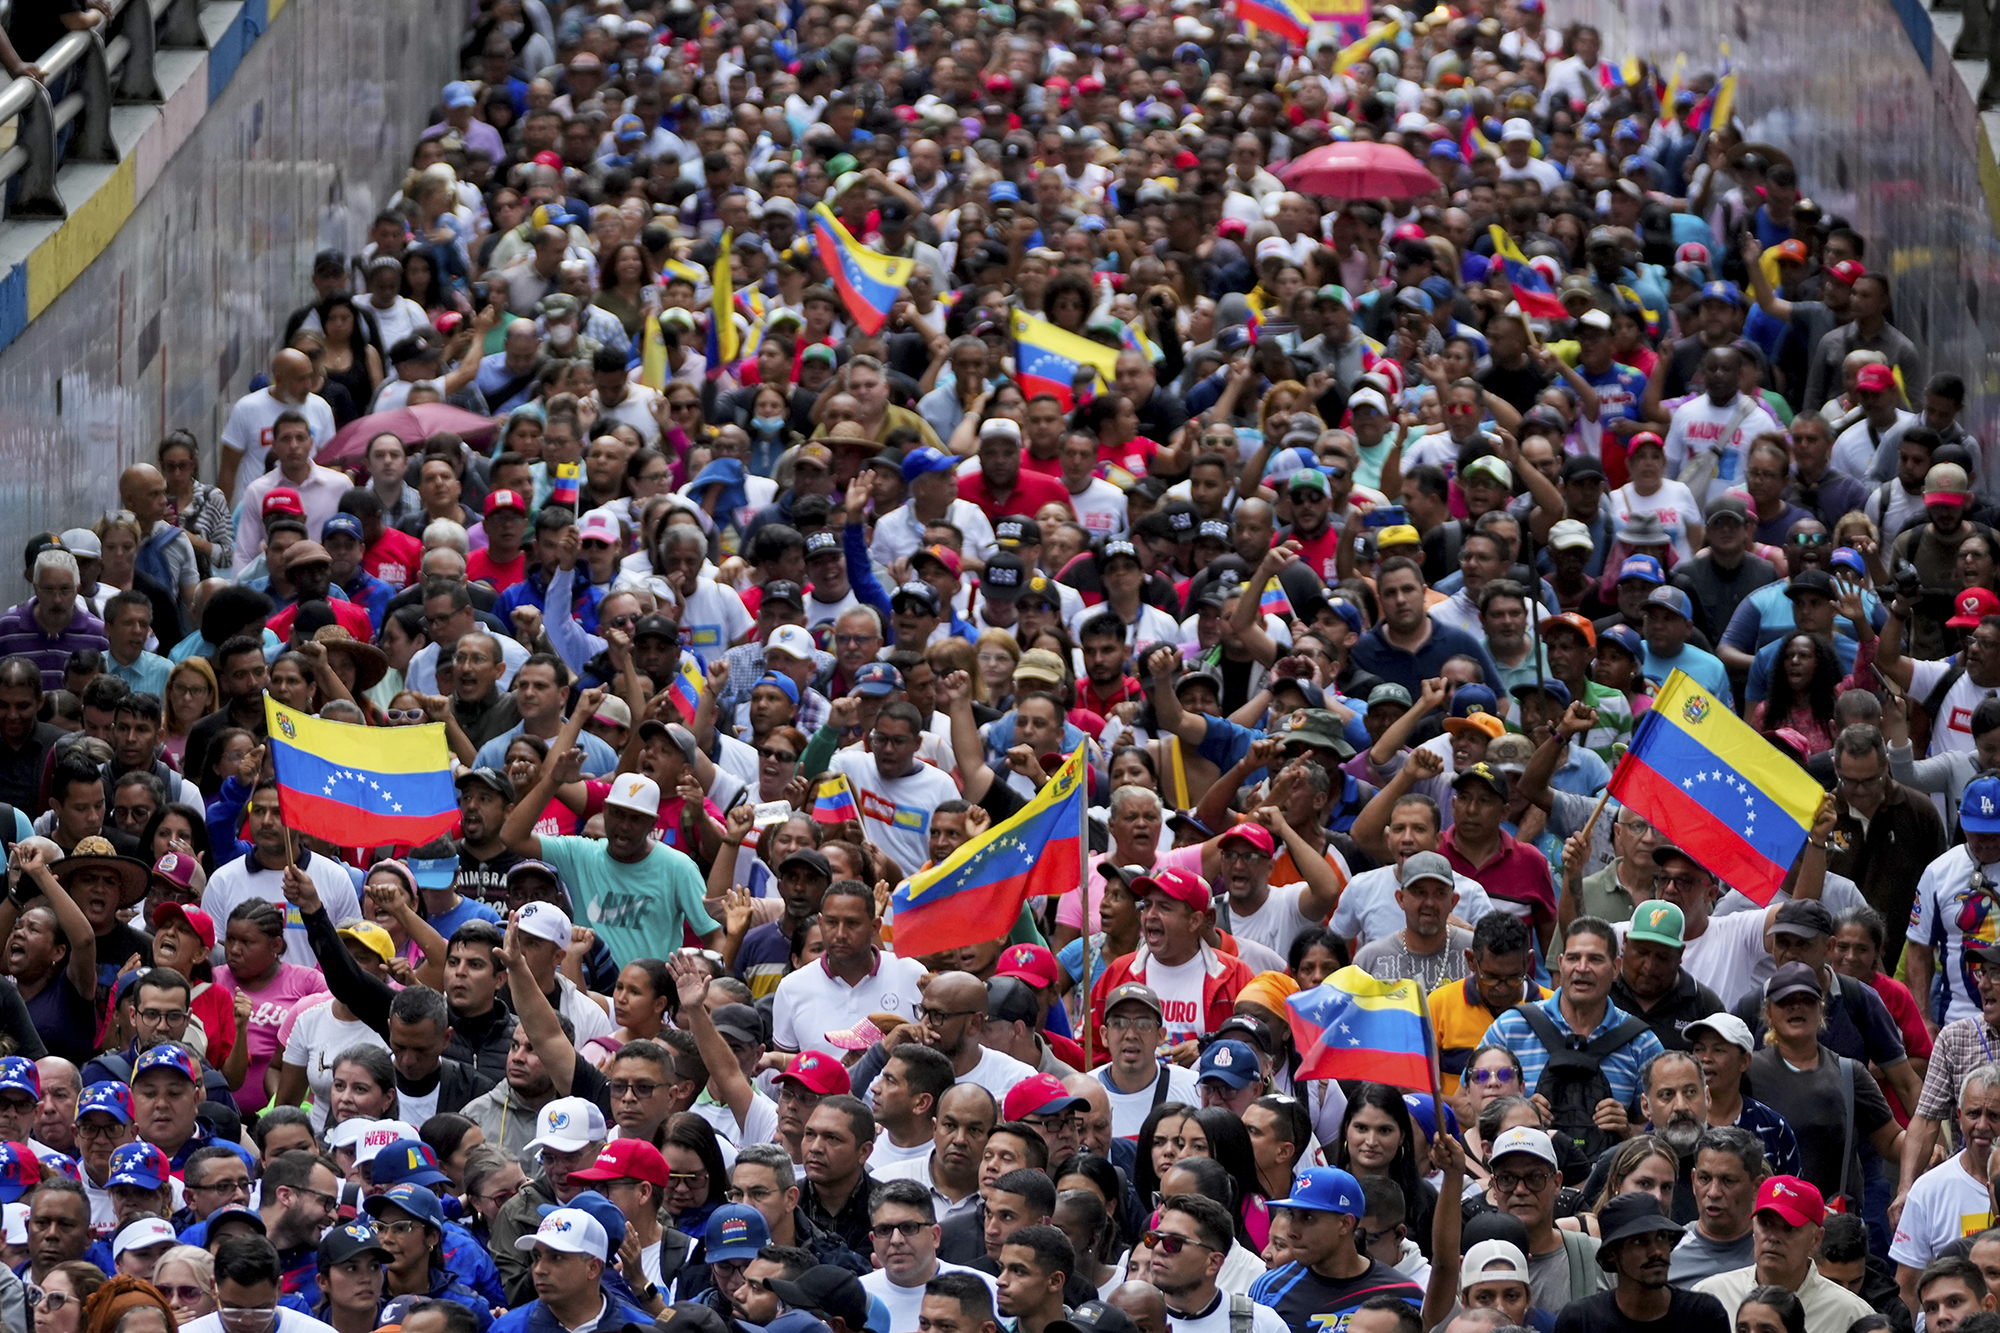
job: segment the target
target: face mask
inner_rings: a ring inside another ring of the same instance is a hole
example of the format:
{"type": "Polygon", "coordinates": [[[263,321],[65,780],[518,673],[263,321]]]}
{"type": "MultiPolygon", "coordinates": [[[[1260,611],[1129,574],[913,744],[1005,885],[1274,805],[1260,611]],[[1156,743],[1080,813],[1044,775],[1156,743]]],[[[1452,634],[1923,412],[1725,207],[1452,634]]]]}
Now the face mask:
{"type": "Polygon", "coordinates": [[[574,342],[576,335],[576,329],[565,324],[555,324],[549,326],[547,332],[551,343],[560,346],[566,346],[574,342]]]}
{"type": "Polygon", "coordinates": [[[779,433],[785,425],[785,418],[758,417],[753,419],[753,426],[758,433],[773,435],[779,433]]]}

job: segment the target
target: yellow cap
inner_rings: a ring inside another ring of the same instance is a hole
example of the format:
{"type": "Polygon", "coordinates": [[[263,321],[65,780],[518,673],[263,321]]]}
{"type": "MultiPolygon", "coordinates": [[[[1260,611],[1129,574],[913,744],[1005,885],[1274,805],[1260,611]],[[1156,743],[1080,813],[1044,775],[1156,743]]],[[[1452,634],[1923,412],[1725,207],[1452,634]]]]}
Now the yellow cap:
{"type": "Polygon", "coordinates": [[[1376,537],[1378,551],[1385,547],[1404,545],[1419,545],[1422,537],[1414,526],[1407,524],[1399,524],[1386,527],[1379,530],[1376,537]]]}
{"type": "Polygon", "coordinates": [[[393,940],[385,929],[372,921],[361,921],[339,929],[336,933],[338,937],[357,941],[373,952],[385,963],[393,959],[395,951],[393,940]]]}

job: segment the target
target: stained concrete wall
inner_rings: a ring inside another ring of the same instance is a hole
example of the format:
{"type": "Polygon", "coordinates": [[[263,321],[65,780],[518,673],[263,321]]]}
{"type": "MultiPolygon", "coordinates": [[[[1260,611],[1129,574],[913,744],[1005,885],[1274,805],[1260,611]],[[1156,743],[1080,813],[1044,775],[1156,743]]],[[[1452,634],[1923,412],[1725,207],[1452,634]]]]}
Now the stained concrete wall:
{"type": "Polygon", "coordinates": [[[30,533],[86,522],[116,503],[115,475],[124,464],[147,458],[165,431],[187,427],[202,440],[211,460],[229,406],[267,362],[286,314],[308,297],[311,256],[322,247],[359,248],[371,218],[398,189],[413,144],[443,83],[453,77],[465,6],[447,0],[254,0],[210,18],[210,51],[177,54],[164,108],[120,108],[113,121],[124,159],[118,166],[66,171],[62,187],[71,217],[60,226],[0,225],[0,311],[12,284],[27,316],[0,357],[0,550],[17,550],[30,533]]]}

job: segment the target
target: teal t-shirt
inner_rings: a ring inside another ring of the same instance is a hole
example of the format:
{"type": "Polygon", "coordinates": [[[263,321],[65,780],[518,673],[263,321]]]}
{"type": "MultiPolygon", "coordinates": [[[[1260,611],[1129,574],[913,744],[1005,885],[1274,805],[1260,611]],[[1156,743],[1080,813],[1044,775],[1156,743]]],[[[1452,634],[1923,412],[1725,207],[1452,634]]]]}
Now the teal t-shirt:
{"type": "Polygon", "coordinates": [[[691,925],[697,935],[706,935],[720,928],[703,907],[704,878],[692,860],[679,851],[655,843],[644,861],[631,865],[613,861],[603,840],[571,836],[544,836],[539,839],[543,858],[559,872],[571,895],[574,923],[592,929],[620,965],[644,958],[667,958],[684,945],[683,924],[691,925]]]}

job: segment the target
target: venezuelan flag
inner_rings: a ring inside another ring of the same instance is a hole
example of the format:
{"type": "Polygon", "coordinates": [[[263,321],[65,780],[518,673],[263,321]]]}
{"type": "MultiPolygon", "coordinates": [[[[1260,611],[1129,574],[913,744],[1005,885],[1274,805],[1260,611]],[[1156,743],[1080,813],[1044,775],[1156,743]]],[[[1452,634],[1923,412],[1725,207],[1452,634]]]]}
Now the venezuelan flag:
{"type": "Polygon", "coordinates": [[[846,778],[841,773],[831,773],[822,778],[816,794],[812,815],[813,822],[824,824],[836,824],[859,819],[858,807],[846,778]]]}
{"type": "Polygon", "coordinates": [[[1303,1061],[1295,1077],[1309,1079],[1348,1078],[1428,1090],[1432,1085],[1430,1053],[1431,1032],[1418,983],[1412,979],[1386,983],[1351,965],[1340,969],[1319,986],[1287,996],[1288,1020],[1303,1061]]]}
{"type": "Polygon", "coordinates": [[[568,508],[574,512],[578,506],[580,491],[581,464],[577,462],[558,463],[555,467],[548,503],[568,508]]]}
{"type": "Polygon", "coordinates": [[[1687,62],[1685,52],[1676,55],[1672,71],[1661,94],[1660,107],[1662,115],[1669,117],[1674,115],[1674,105],[1677,98],[1687,62]]]}
{"type": "Polygon", "coordinates": [[[668,258],[662,262],[662,271],[664,275],[682,278],[691,283],[698,289],[710,280],[709,272],[686,260],[675,258],[668,258]]]}
{"type": "Polygon", "coordinates": [[[680,711],[684,722],[692,724],[706,684],[699,658],[693,651],[684,648],[680,654],[675,677],[668,687],[669,698],[680,711]]]}
{"type": "Polygon", "coordinates": [[[1118,353],[1100,343],[1066,332],[1047,321],[1017,310],[1012,313],[1011,330],[1016,341],[1017,378],[1024,393],[1031,398],[1044,391],[1053,394],[1065,412],[1073,406],[1073,383],[1079,368],[1093,368],[1103,383],[1112,383],[1118,353]]]}
{"type": "Polygon", "coordinates": [[[458,821],[458,808],[444,726],[435,724],[416,727],[376,728],[322,720],[283,706],[267,695],[264,702],[283,819],[289,829],[343,846],[421,845],[450,830],[458,821]]]}
{"type": "Polygon", "coordinates": [[[1262,614],[1290,618],[1293,614],[1293,608],[1281,584],[1274,579],[1261,594],[1259,606],[1262,614]]]}
{"type": "Polygon", "coordinates": [[[1760,904],[1767,903],[1782,883],[1803,846],[1824,794],[1816,781],[1684,673],[1676,670],[1665,681],[1608,784],[1611,796],[1673,834],[1673,840],[1724,881],[1760,904]]]}
{"type": "Polygon", "coordinates": [[[1337,54],[1334,69],[1337,74],[1366,59],[1377,46],[1395,39],[1400,32],[1400,21],[1390,21],[1346,46],[1337,54]]]}
{"type": "Polygon", "coordinates": [[[1159,362],[1160,352],[1150,341],[1136,323],[1121,325],[1121,343],[1124,348],[1137,352],[1152,362],[1159,362]]]}
{"type": "Polygon", "coordinates": [[[735,321],[730,256],[732,241],[731,230],[725,229],[721,242],[721,250],[712,273],[711,309],[707,339],[706,372],[710,377],[718,376],[738,360],[738,339],[735,321]]]}
{"type": "Polygon", "coordinates": [[[862,246],[823,203],[812,209],[812,226],[817,256],[851,316],[869,337],[880,331],[894,302],[898,299],[917,261],[881,255],[862,246]]]}
{"type": "Polygon", "coordinates": [[[1240,22],[1254,25],[1276,34],[1297,45],[1304,45],[1313,18],[1296,0],[1237,0],[1236,15],[1240,22]]]}
{"type": "Polygon", "coordinates": [[[1496,257],[1501,260],[1518,304],[1523,312],[1532,317],[1559,319],[1568,318],[1568,313],[1546,281],[1529,263],[1507,233],[1497,224],[1489,227],[1496,257]]]}
{"type": "Polygon", "coordinates": [[[1253,345],[1259,341],[1263,322],[1260,314],[1254,308],[1247,315],[1244,327],[1250,341],[1253,345]]]}
{"type": "Polygon", "coordinates": [[[1079,887],[1082,823],[1088,791],[1085,747],[1079,746],[1053,777],[1019,813],[961,846],[944,862],[900,883],[892,898],[898,952],[912,957],[987,941],[1016,918],[1028,896],[1068,893],[1079,887]]]}

